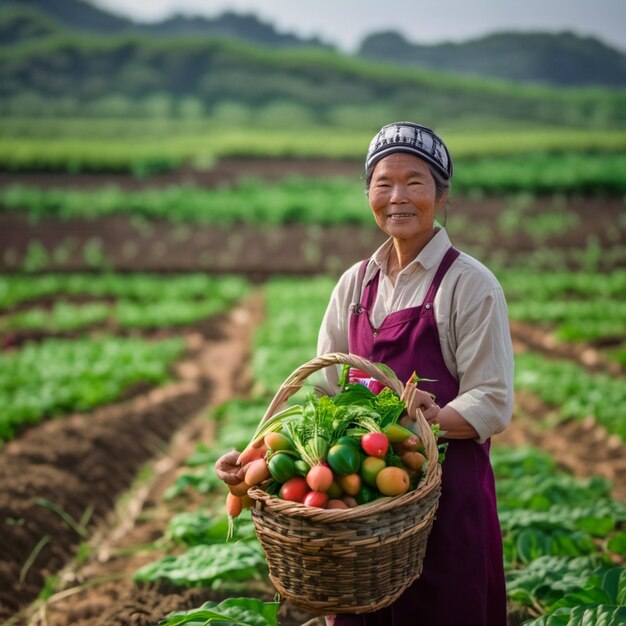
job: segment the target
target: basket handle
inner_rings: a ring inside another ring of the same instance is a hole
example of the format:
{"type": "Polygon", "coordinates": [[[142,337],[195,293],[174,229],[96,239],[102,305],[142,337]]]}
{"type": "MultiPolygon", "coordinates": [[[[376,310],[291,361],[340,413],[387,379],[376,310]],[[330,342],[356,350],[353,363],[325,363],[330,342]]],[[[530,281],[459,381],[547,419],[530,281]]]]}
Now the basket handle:
{"type": "Polygon", "coordinates": [[[362,357],[356,355],[341,353],[326,353],[315,358],[297,368],[284,382],[279,389],[268,407],[261,421],[261,425],[278,412],[290,397],[300,390],[309,376],[319,370],[334,365],[349,365],[366,372],[379,382],[390,388],[399,395],[406,404],[406,411],[408,415],[417,425],[417,431],[424,446],[428,465],[426,475],[432,474],[437,466],[439,453],[436,441],[430,426],[417,405],[414,392],[417,387],[416,383],[408,383],[404,385],[399,381],[390,377],[374,364],[362,357]]]}
{"type": "Polygon", "coordinates": [[[381,369],[364,358],[354,355],[342,353],[328,353],[319,356],[300,366],[284,381],[274,397],[261,421],[262,424],[279,411],[289,398],[300,390],[309,376],[317,371],[333,365],[349,365],[366,372],[380,383],[389,387],[401,397],[404,391],[402,384],[386,375],[381,369]]]}

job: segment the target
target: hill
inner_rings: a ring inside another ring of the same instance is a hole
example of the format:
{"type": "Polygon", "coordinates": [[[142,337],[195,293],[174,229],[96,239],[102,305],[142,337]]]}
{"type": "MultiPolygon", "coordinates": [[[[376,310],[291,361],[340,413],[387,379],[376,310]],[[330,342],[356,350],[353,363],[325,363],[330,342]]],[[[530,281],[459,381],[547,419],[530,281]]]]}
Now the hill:
{"type": "MultiPolygon", "coordinates": [[[[332,51],[293,48],[289,53],[226,39],[145,37],[136,35],[99,37],[63,33],[2,48],[0,52],[0,112],[52,115],[62,110],[66,115],[145,115],[157,110],[164,116],[190,107],[200,114],[211,114],[225,105],[256,111],[267,108],[272,120],[287,124],[331,123],[354,127],[375,126],[380,119],[418,118],[434,125],[467,120],[499,120],[527,125],[531,123],[592,128],[616,127],[626,125],[626,89],[616,92],[528,87],[491,80],[462,78],[357,59],[332,51]]],[[[234,121],[245,124],[245,115],[234,121]]]]}
{"type": "Polygon", "coordinates": [[[78,32],[88,32],[103,35],[140,34],[170,37],[188,36],[201,37],[220,37],[233,38],[261,45],[276,47],[332,47],[317,38],[304,39],[289,33],[278,32],[273,25],[264,22],[254,15],[243,15],[231,12],[227,12],[215,18],[193,17],[179,15],[154,23],[140,23],[108,12],[82,0],[0,0],[0,7],[4,20],[10,15],[17,16],[23,14],[22,21],[28,17],[38,22],[37,14],[53,20],[62,28],[78,32]]]}
{"type": "Polygon", "coordinates": [[[410,42],[397,32],[380,32],[369,35],[363,41],[357,54],[365,59],[383,61],[444,72],[497,78],[510,81],[565,86],[605,86],[614,88],[626,86],[626,54],[611,47],[592,37],[582,37],[570,32],[564,32],[560,34],[507,32],[498,33],[462,43],[445,43],[434,45],[422,45],[410,42]]]}

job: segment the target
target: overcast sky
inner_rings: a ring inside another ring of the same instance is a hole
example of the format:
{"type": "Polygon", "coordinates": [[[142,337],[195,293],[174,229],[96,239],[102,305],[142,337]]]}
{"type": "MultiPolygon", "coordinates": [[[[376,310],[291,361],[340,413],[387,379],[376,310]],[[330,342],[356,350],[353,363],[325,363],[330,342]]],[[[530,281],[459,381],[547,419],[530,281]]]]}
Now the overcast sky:
{"type": "Polygon", "coordinates": [[[94,4],[140,21],[157,21],[175,13],[214,16],[228,10],[240,13],[254,13],[265,21],[273,23],[278,30],[306,36],[316,36],[345,50],[353,51],[366,34],[382,30],[395,30],[403,33],[408,40],[415,43],[432,43],[446,40],[460,41],[476,37],[497,30],[532,30],[553,31],[572,30],[582,35],[593,35],[622,50],[626,50],[626,0],[435,0],[382,0],[375,2],[367,0],[90,0],[94,4]]]}

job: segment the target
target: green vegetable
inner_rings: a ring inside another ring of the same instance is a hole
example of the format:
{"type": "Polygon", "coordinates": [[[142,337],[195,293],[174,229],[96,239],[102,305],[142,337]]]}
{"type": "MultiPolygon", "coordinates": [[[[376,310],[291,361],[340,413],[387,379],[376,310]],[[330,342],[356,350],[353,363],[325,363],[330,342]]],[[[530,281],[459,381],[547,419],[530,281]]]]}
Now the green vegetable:
{"type": "Polygon", "coordinates": [[[296,474],[295,461],[291,455],[279,452],[272,454],[268,462],[268,468],[273,478],[280,483],[284,483],[296,474]]]}
{"type": "MultiPolygon", "coordinates": [[[[358,472],[361,461],[361,455],[358,449],[351,443],[338,443],[330,448],[327,457],[327,461],[333,471],[337,474],[341,476],[358,472]]],[[[345,437],[341,439],[347,439],[345,437]]]]}
{"type": "Polygon", "coordinates": [[[391,443],[400,443],[404,441],[414,434],[412,431],[397,423],[391,423],[383,432],[388,438],[391,443]]]}
{"type": "Polygon", "coordinates": [[[294,464],[295,468],[295,472],[297,475],[305,477],[308,473],[310,469],[310,465],[301,459],[297,459],[294,464]]]}
{"type": "Polygon", "coordinates": [[[278,626],[278,611],[280,604],[276,602],[266,602],[253,598],[230,598],[218,604],[211,601],[204,603],[200,608],[189,611],[173,613],[165,619],[159,622],[159,626],[175,626],[181,624],[187,624],[198,626],[207,624],[257,626],[278,626]]]}
{"type": "Polygon", "coordinates": [[[360,505],[369,503],[377,499],[380,495],[377,491],[370,487],[364,484],[363,483],[355,497],[356,501],[360,505]]]}

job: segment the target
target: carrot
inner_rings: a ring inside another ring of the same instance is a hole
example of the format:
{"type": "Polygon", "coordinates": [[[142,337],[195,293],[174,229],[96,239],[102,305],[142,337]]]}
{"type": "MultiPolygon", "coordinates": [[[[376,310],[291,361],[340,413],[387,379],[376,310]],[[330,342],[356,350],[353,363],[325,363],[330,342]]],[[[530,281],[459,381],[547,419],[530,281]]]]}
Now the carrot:
{"type": "Polygon", "coordinates": [[[228,520],[227,540],[232,538],[234,531],[234,519],[240,515],[243,507],[243,498],[228,492],[226,502],[226,509],[228,520]]]}
{"type": "Polygon", "coordinates": [[[241,513],[243,506],[243,500],[241,496],[237,496],[231,493],[228,493],[226,501],[226,511],[229,518],[234,518],[238,517],[241,513]]]}
{"type": "Polygon", "coordinates": [[[240,455],[238,461],[238,465],[245,465],[251,462],[264,457],[267,450],[263,444],[261,447],[254,447],[250,446],[245,449],[240,455]]]}

